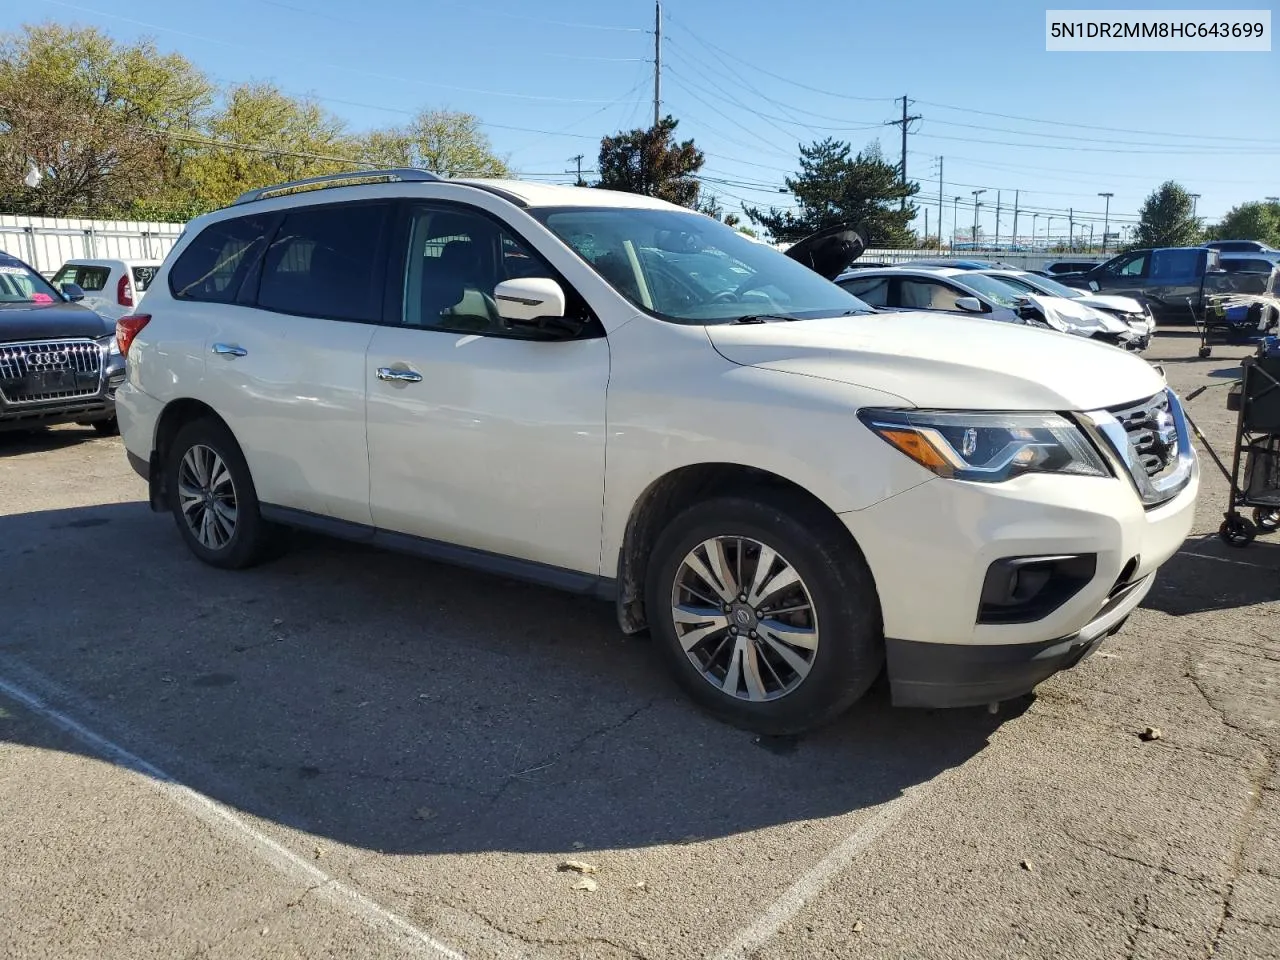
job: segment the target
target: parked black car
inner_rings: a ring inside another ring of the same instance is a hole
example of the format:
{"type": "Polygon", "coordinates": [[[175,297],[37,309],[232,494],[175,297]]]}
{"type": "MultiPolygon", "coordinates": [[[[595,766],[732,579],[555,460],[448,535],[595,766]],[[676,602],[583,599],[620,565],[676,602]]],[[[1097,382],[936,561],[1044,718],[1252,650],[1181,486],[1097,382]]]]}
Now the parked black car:
{"type": "Polygon", "coordinates": [[[114,324],[78,302],[85,293],[72,283],[57,289],[26,263],[0,251],[0,431],[41,427],[64,423],[92,424],[100,433],[115,433],[115,391],[125,378],[125,358],[120,355],[114,336],[114,324]]]}

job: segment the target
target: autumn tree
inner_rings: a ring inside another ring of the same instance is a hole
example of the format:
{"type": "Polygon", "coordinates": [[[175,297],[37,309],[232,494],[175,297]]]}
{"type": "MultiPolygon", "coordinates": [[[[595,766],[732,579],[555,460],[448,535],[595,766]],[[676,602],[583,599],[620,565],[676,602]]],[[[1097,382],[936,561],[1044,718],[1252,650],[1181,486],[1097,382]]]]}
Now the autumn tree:
{"type": "Polygon", "coordinates": [[[174,142],[170,134],[197,127],[207,115],[213,99],[213,85],[181,55],[160,53],[149,40],[123,45],[95,28],[74,28],[46,22],[0,37],[0,206],[6,211],[48,216],[129,216],[138,198],[159,192],[168,177],[174,142]],[[34,188],[23,182],[33,168],[39,179],[34,188]]]}
{"type": "Polygon", "coordinates": [[[602,138],[598,160],[599,179],[595,187],[646,195],[693,208],[698,204],[700,183],[697,175],[706,159],[692,139],[677,143],[673,135],[679,121],[668,115],[654,127],[621,132],[602,138]]]}
{"type": "Polygon", "coordinates": [[[799,172],[785,179],[785,185],[796,201],[797,210],[743,208],[750,221],[764,227],[777,241],[795,241],[810,233],[844,222],[865,224],[873,244],[880,246],[905,246],[912,242],[914,235],[909,226],[916,215],[917,207],[908,200],[919,192],[919,184],[902,184],[897,167],[885,160],[877,143],[872,143],[854,156],[848,143],[829,138],[800,149],[799,172]]]}
{"type": "Polygon", "coordinates": [[[1175,247],[1196,245],[1203,238],[1200,224],[1193,214],[1194,207],[1191,195],[1179,184],[1171,180],[1163,184],[1146,199],[1140,210],[1140,219],[1131,246],[1135,248],[1175,247]]]}
{"type": "Polygon", "coordinates": [[[501,178],[511,176],[506,160],[495,153],[488,136],[481,130],[479,120],[474,114],[441,110],[422,110],[405,126],[375,131],[365,137],[361,150],[362,159],[375,165],[393,167],[416,167],[449,177],[501,178]]]}

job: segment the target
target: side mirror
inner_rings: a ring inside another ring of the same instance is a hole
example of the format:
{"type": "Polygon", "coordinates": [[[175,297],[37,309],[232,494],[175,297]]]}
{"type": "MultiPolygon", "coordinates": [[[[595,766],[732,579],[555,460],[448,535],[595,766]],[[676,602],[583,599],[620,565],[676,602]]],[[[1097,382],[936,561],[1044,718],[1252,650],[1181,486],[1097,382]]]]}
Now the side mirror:
{"type": "Polygon", "coordinates": [[[500,316],[505,320],[517,323],[534,323],[545,318],[563,318],[567,308],[567,299],[564,291],[555,280],[539,277],[527,277],[503,281],[495,287],[494,296],[500,316]]]}
{"type": "Polygon", "coordinates": [[[82,301],[85,297],[85,291],[77,284],[71,282],[67,282],[60,285],[61,292],[68,300],[73,302],[82,301]]]}
{"type": "Polygon", "coordinates": [[[984,306],[978,298],[973,296],[959,297],[955,302],[956,307],[963,311],[973,313],[981,313],[985,312],[984,306]]]}

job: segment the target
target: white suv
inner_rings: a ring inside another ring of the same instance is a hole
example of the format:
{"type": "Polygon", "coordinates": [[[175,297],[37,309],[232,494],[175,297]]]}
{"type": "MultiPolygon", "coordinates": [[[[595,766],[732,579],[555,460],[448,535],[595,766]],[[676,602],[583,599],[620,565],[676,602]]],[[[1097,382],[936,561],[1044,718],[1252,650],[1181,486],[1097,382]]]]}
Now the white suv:
{"type": "Polygon", "coordinates": [[[983,705],[1018,696],[1094,650],[1138,605],[1191,528],[1199,472],[1179,402],[1150,364],[1110,347],[1039,329],[921,313],[878,313],[819,274],[836,276],[859,245],[838,230],[779,253],[703,215],[644,196],[510,181],[448,180],[404,169],[262,189],[190,223],[149,289],[146,314],[121,318],[117,328],[129,375],[116,400],[128,456],[196,556],[219,567],[243,568],[268,555],[279,528],[300,526],[613,600],[624,632],[650,631],[680,682],[703,704],[735,723],[764,732],[802,731],[833,718],[861,696],[885,666],[895,704],[922,706],[983,705]]]}

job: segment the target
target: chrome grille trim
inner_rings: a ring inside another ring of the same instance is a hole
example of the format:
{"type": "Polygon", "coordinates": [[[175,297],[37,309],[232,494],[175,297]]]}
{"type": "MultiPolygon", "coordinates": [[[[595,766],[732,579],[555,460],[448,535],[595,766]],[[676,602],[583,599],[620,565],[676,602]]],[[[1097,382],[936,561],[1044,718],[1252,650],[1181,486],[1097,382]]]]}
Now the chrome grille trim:
{"type": "Polygon", "coordinates": [[[1190,431],[1180,401],[1170,388],[1143,401],[1089,412],[1081,415],[1081,420],[1098,443],[1109,455],[1118,471],[1128,474],[1146,508],[1153,508],[1175,497],[1193,478],[1196,466],[1190,431]]]}
{"type": "Polygon", "coordinates": [[[103,372],[105,368],[105,350],[96,340],[70,339],[6,343],[0,343],[0,399],[10,406],[15,407],[83,398],[91,398],[101,391],[103,372]],[[73,388],[51,391],[32,389],[29,379],[33,375],[48,372],[74,373],[76,382],[73,388]]]}

